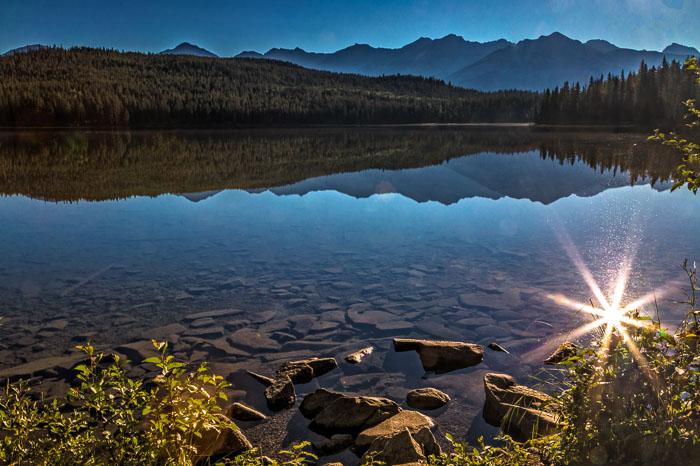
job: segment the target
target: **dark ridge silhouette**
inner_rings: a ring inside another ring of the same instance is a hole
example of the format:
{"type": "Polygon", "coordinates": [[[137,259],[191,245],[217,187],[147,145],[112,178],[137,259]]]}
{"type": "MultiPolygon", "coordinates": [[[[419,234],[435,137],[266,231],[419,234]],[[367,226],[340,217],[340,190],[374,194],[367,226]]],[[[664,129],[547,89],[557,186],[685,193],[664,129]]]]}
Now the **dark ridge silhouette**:
{"type": "Polygon", "coordinates": [[[274,48],[263,54],[255,52],[243,52],[236,57],[277,59],[294,63],[309,68],[348,73],[356,73],[371,76],[377,76],[395,74],[407,74],[444,79],[456,71],[512,43],[503,39],[484,43],[467,41],[460,36],[451,34],[439,39],[421,38],[398,49],[376,48],[366,44],[357,44],[332,53],[317,53],[305,51],[299,48],[291,49],[274,48]]]}
{"type": "Polygon", "coordinates": [[[697,49],[692,47],[686,46],[677,43],[673,43],[665,48],[664,47],[663,54],[671,54],[683,56],[684,55],[689,57],[691,56],[700,57],[700,53],[697,49]]]}
{"type": "Polygon", "coordinates": [[[48,46],[40,44],[31,44],[33,45],[28,45],[9,50],[2,55],[5,56],[11,56],[15,54],[21,53],[25,53],[29,51],[39,50],[41,49],[48,48],[48,46]]]}
{"type": "Polygon", "coordinates": [[[562,85],[566,82],[587,82],[591,76],[596,78],[609,73],[619,74],[621,70],[629,71],[638,69],[640,62],[644,60],[649,66],[660,65],[664,59],[680,61],[684,60],[686,56],[650,51],[641,51],[614,47],[604,52],[604,44],[595,41],[592,46],[556,33],[546,36],[542,36],[534,40],[524,40],[516,44],[494,52],[481,60],[455,73],[447,78],[452,83],[466,87],[483,90],[514,89],[542,90],[562,85]]]}
{"type": "Polygon", "coordinates": [[[593,39],[586,42],[585,41],[585,45],[604,53],[610,52],[614,50],[618,49],[618,47],[608,41],[600,39],[593,39]]]}
{"type": "Polygon", "coordinates": [[[215,58],[219,56],[205,49],[189,43],[187,42],[183,42],[174,48],[161,51],[160,54],[169,55],[190,55],[197,56],[215,58]]]}
{"type": "Polygon", "coordinates": [[[509,89],[542,90],[548,87],[561,86],[564,82],[587,81],[592,75],[595,79],[604,74],[636,70],[643,59],[649,66],[660,65],[663,59],[683,61],[688,55],[698,55],[697,49],[673,43],[661,52],[620,48],[609,42],[601,39],[590,40],[585,43],[571,39],[557,32],[534,39],[527,39],[514,44],[503,39],[487,43],[471,42],[453,34],[437,39],[421,38],[398,49],[377,48],[364,44],[357,44],[332,53],[317,53],[305,51],[299,48],[291,49],[274,48],[263,54],[256,52],[243,52],[237,57],[266,58],[291,62],[308,68],[373,76],[392,74],[410,74],[441,79],[462,87],[486,91],[509,89]]]}

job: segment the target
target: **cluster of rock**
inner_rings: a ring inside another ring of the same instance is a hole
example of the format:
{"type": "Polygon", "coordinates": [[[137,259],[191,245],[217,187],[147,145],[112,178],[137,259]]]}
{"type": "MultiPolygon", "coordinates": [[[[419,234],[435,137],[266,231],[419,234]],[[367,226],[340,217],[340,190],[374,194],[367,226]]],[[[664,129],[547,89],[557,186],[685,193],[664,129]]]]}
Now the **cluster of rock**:
{"type": "MultiPolygon", "coordinates": [[[[431,430],[436,424],[429,416],[414,410],[427,411],[441,408],[451,400],[448,395],[434,388],[427,387],[410,390],[406,395],[406,405],[415,410],[403,409],[399,404],[387,398],[372,396],[352,396],[320,388],[305,396],[299,407],[301,414],[310,421],[308,428],[326,438],[312,443],[313,451],[320,456],[334,455],[348,449],[358,456],[361,464],[371,461],[389,464],[419,464],[431,455],[440,455],[442,451],[431,430]]],[[[556,406],[554,400],[546,394],[519,384],[508,374],[488,373],[483,378],[486,399],[483,411],[484,419],[519,441],[555,433],[562,427],[556,416],[556,406]]],[[[442,374],[480,364],[484,358],[484,348],[479,345],[461,342],[394,338],[393,345],[395,352],[415,351],[426,374],[442,374]]],[[[339,363],[333,358],[313,358],[283,363],[277,370],[274,378],[247,371],[250,375],[265,386],[265,397],[269,410],[276,411],[292,408],[296,403],[295,384],[305,384],[337,367],[339,363]]],[[[222,432],[216,444],[224,450],[217,451],[205,450],[210,454],[236,454],[251,447],[241,432],[231,433],[222,432]]],[[[236,402],[225,413],[231,418],[244,421],[257,421],[265,419],[264,414],[236,402]]],[[[544,361],[548,364],[559,364],[577,351],[576,345],[566,343],[544,361]]],[[[374,351],[374,347],[367,347],[347,355],[344,360],[350,364],[359,364],[374,351]]],[[[494,351],[509,353],[500,344],[492,343],[487,347],[494,351]]]]}
{"type": "Polygon", "coordinates": [[[308,428],[329,438],[312,444],[315,451],[322,455],[328,455],[350,447],[358,456],[362,456],[362,463],[372,458],[376,461],[382,461],[388,464],[402,464],[424,460],[431,455],[439,455],[441,450],[430,429],[436,426],[432,419],[416,411],[403,410],[396,402],[381,397],[361,396],[350,397],[321,388],[305,397],[300,407],[302,414],[312,421],[308,428]]]}
{"type": "Polygon", "coordinates": [[[283,365],[277,370],[275,380],[250,371],[248,373],[266,386],[265,395],[268,407],[272,411],[278,411],[292,407],[296,401],[296,393],[294,388],[294,384],[302,384],[310,382],[314,378],[320,376],[332,370],[338,366],[337,361],[333,358],[316,358],[307,360],[288,362],[283,365]]]}

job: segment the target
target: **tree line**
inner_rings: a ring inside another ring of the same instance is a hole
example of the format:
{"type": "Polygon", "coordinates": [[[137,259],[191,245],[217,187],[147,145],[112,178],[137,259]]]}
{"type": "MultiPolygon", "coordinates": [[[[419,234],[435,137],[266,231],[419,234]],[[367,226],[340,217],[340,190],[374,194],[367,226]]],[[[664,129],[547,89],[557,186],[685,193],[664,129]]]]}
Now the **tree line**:
{"type": "Polygon", "coordinates": [[[693,71],[675,61],[669,63],[665,58],[659,67],[654,66],[650,67],[642,60],[638,71],[626,75],[623,70],[619,76],[601,76],[597,79],[591,78],[587,85],[565,83],[561,88],[548,89],[544,92],[540,105],[535,114],[535,122],[541,124],[632,125],[646,127],[660,126],[665,127],[674,127],[683,123],[686,112],[685,100],[700,98],[700,87],[694,83],[695,77],[693,71]]]}
{"type": "Polygon", "coordinates": [[[539,94],[525,91],[480,92],[456,87],[436,79],[396,75],[376,78],[306,69],[289,63],[268,60],[204,58],[191,56],[127,53],[104,49],[84,48],[63,49],[54,47],[0,57],[0,127],[98,126],[148,127],[157,126],[229,126],[307,124],[371,124],[491,122],[532,122],[539,94]]]}

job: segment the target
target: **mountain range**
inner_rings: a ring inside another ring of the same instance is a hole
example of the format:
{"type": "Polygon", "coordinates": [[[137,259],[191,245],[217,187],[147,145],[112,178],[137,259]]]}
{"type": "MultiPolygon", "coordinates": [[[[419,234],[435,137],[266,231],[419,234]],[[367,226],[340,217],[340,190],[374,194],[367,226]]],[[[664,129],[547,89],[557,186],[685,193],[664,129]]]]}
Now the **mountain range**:
{"type": "MultiPolygon", "coordinates": [[[[372,47],[366,44],[356,44],[332,53],[308,52],[297,47],[293,49],[273,48],[263,54],[253,51],[241,52],[236,58],[262,58],[290,62],[307,68],[337,72],[375,76],[400,74],[437,78],[462,87],[486,91],[509,89],[533,90],[537,91],[562,85],[565,81],[586,83],[591,77],[637,70],[643,59],[649,66],[659,65],[664,58],[683,62],[690,56],[700,56],[696,48],[674,43],[659,51],[638,50],[619,47],[605,40],[596,39],[583,42],[555,33],[513,43],[503,39],[483,43],[470,41],[453,34],[437,39],[421,38],[400,48],[393,49],[372,47]]],[[[188,42],[184,42],[171,49],[163,50],[159,54],[191,55],[218,58],[216,54],[188,42]]],[[[38,43],[7,51],[5,56],[46,47],[38,43]]]]}
{"type": "Polygon", "coordinates": [[[666,47],[662,52],[621,48],[607,41],[598,39],[583,42],[569,38],[559,32],[514,43],[502,39],[484,43],[468,41],[459,36],[452,34],[439,39],[422,38],[398,49],[375,48],[365,44],[357,44],[332,53],[307,52],[299,48],[291,49],[274,48],[263,54],[251,51],[240,53],[237,58],[262,58],[286,61],[310,68],[330,71],[377,76],[385,74],[410,74],[441,79],[459,86],[487,91],[506,89],[541,90],[561,85],[565,82],[587,82],[591,76],[596,78],[609,73],[618,74],[622,71],[636,71],[643,59],[649,66],[660,64],[665,56],[667,60],[684,61],[689,55],[700,56],[697,49],[674,43],[666,47]]]}

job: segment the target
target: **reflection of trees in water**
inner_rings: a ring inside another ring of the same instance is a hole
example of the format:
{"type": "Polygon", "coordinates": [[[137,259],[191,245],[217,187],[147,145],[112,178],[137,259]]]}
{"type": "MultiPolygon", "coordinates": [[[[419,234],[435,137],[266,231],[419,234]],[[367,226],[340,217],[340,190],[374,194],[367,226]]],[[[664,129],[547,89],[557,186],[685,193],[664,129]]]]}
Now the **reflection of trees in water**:
{"type": "Polygon", "coordinates": [[[643,136],[599,133],[538,133],[522,127],[500,128],[438,127],[434,128],[353,128],[310,130],[282,130],[107,133],[10,133],[0,136],[0,192],[64,201],[117,199],[137,195],[155,196],[163,193],[204,191],[231,188],[248,189],[283,185],[312,177],[370,169],[388,169],[413,168],[441,163],[452,158],[484,152],[511,153],[539,150],[542,158],[566,163],[583,162],[598,170],[629,171],[633,182],[645,177],[655,181],[668,179],[678,161],[659,145],[647,144],[643,136]]]}
{"type": "Polygon", "coordinates": [[[680,161],[679,157],[667,149],[648,142],[645,136],[633,134],[578,134],[574,133],[560,136],[553,134],[538,143],[541,159],[555,160],[562,164],[567,163],[572,165],[578,162],[583,163],[600,172],[611,171],[615,174],[625,172],[629,174],[631,184],[644,180],[650,181],[652,185],[661,182],[670,180],[674,170],[680,161]]]}

